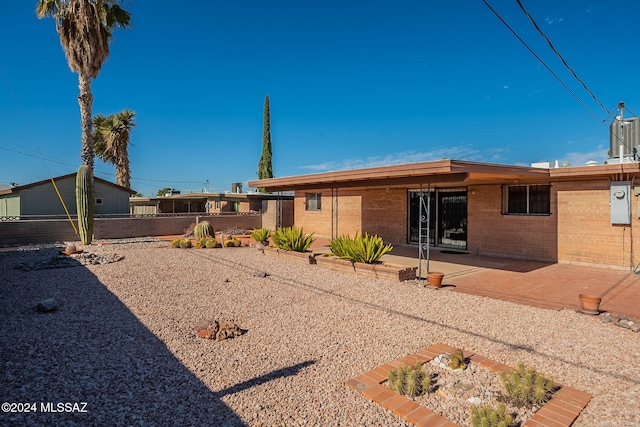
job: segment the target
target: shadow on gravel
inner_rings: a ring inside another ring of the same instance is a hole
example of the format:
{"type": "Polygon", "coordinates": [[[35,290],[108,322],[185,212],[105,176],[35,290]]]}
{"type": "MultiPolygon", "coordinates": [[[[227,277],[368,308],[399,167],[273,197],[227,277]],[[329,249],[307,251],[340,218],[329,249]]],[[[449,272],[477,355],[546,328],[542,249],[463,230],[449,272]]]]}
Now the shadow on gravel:
{"type": "MultiPolygon", "coordinates": [[[[4,412],[0,414],[0,425],[40,426],[49,425],[183,425],[242,426],[246,424],[220,399],[221,394],[213,392],[176,359],[164,343],[143,325],[127,307],[85,267],[24,270],[15,268],[27,262],[46,261],[51,255],[51,250],[0,253],[0,361],[3,373],[0,382],[0,402],[16,402],[13,408],[24,412],[4,412]],[[60,304],[59,310],[51,313],[40,313],[35,308],[38,301],[54,297],[60,304]]],[[[293,367],[277,375],[289,375],[300,368],[293,367]]]]}
{"type": "MultiPolygon", "coordinates": [[[[431,319],[394,309],[389,307],[341,294],[339,291],[329,290],[313,285],[275,274],[268,273],[267,280],[272,280],[297,289],[301,289],[344,301],[359,306],[411,320],[430,324],[465,334],[474,336],[503,345],[514,350],[525,351],[532,354],[537,354],[561,362],[570,366],[574,366],[576,361],[567,359],[563,357],[539,351],[532,347],[525,346],[511,342],[506,339],[500,339],[484,334],[467,330],[431,319]]],[[[623,373],[598,369],[591,367],[583,367],[594,373],[616,379],[621,380],[635,384],[640,384],[640,377],[633,378],[623,373]]],[[[217,256],[215,257],[209,255],[204,258],[214,259],[218,262],[231,267],[251,273],[254,271],[252,268],[237,262],[217,256]]]]}
{"type": "Polygon", "coordinates": [[[312,365],[317,362],[314,360],[308,360],[294,365],[270,372],[261,376],[248,380],[225,389],[223,389],[215,393],[216,397],[221,397],[239,392],[265,383],[275,379],[298,375],[299,371],[308,366],[312,365]]]}

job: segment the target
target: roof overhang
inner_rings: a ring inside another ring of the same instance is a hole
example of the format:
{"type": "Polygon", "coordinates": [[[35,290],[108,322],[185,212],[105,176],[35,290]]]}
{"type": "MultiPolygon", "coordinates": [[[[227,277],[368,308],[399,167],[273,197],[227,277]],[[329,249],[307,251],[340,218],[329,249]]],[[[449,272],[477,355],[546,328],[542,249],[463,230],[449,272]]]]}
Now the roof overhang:
{"type": "Polygon", "coordinates": [[[264,188],[269,192],[329,188],[382,188],[405,187],[424,185],[446,186],[455,185],[466,185],[528,181],[549,181],[549,170],[545,169],[517,166],[512,166],[449,160],[436,161],[340,171],[252,181],[248,183],[250,187],[264,188]]]}

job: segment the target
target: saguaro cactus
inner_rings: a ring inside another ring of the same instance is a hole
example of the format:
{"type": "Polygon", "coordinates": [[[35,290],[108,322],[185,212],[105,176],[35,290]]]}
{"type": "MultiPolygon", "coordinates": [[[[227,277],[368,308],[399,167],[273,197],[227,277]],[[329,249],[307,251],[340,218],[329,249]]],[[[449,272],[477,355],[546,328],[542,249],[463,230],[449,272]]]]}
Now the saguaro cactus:
{"type": "Polygon", "coordinates": [[[93,177],[90,168],[83,164],[78,170],[76,178],[76,202],[79,234],[82,243],[86,245],[91,243],[93,235],[94,211],[93,184],[93,177]]]}

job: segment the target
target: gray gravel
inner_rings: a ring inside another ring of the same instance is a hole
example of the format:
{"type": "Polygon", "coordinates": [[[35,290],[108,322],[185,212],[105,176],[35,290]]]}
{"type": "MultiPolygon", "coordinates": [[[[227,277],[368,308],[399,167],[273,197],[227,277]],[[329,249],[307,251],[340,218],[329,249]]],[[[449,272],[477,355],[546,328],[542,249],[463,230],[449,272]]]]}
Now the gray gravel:
{"type": "Polygon", "coordinates": [[[121,255],[125,258],[114,263],[50,269],[22,270],[16,266],[48,259],[57,249],[49,248],[0,252],[1,345],[2,381],[1,402],[35,403],[36,413],[1,413],[0,425],[43,425],[374,426],[405,426],[404,421],[345,386],[344,381],[379,365],[441,341],[510,365],[523,361],[561,382],[595,395],[574,426],[640,426],[640,335],[570,310],[552,311],[458,293],[449,289],[427,290],[417,283],[374,280],[336,272],[283,255],[262,253],[253,248],[197,249],[169,249],[168,244],[147,240],[126,244],[93,245],[85,250],[100,255],[121,255]],[[247,332],[237,338],[218,342],[196,338],[192,327],[203,319],[232,320],[247,332]],[[42,314],[35,309],[38,302],[53,297],[61,304],[56,312],[42,314]],[[83,401],[87,412],[42,412],[65,402],[81,410],[83,401]]]}

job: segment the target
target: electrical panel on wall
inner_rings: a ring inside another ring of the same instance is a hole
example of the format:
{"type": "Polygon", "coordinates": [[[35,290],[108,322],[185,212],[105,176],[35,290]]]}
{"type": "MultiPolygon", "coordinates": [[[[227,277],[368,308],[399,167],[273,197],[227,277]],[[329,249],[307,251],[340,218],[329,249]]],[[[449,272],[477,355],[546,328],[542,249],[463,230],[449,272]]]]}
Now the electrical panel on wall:
{"type": "Polygon", "coordinates": [[[617,182],[611,182],[610,187],[611,224],[631,225],[631,200],[630,196],[631,188],[631,181],[619,181],[617,182]]]}

